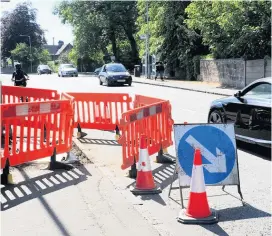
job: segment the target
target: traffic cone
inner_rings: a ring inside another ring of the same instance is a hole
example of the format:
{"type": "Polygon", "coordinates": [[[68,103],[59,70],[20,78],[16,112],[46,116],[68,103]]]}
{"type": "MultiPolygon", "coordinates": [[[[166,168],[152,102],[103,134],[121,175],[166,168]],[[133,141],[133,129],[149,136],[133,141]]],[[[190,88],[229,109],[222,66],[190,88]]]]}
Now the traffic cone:
{"type": "Polygon", "coordinates": [[[140,149],[138,166],[137,171],[137,175],[135,187],[130,191],[135,195],[154,194],[161,193],[162,191],[159,185],[156,185],[153,177],[151,167],[150,160],[147,148],[147,137],[146,135],[142,135],[140,141],[140,149]]]}
{"type": "Polygon", "coordinates": [[[192,223],[209,224],[218,222],[218,217],[216,211],[209,208],[205,187],[205,183],[202,162],[201,153],[199,149],[196,149],[195,152],[191,179],[190,190],[189,200],[187,209],[182,209],[177,220],[182,223],[192,223]]]}

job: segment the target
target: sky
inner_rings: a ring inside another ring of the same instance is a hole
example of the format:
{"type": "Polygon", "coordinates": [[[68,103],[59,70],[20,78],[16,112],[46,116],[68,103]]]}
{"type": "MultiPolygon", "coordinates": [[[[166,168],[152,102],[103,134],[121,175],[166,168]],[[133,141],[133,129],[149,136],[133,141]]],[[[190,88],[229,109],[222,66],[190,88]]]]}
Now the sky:
{"type": "MultiPolygon", "coordinates": [[[[45,32],[45,37],[47,41],[48,44],[52,45],[53,43],[53,38],[54,36],[55,45],[57,44],[59,40],[65,41],[63,42],[65,43],[69,43],[73,44],[73,38],[72,27],[66,24],[62,24],[60,19],[59,17],[52,14],[54,7],[59,1],[57,0],[29,0],[27,1],[32,3],[32,7],[37,9],[37,22],[45,32]]],[[[9,11],[15,8],[18,3],[20,3],[25,2],[22,0],[10,0],[10,2],[1,2],[1,12],[5,11],[9,11]]]]}

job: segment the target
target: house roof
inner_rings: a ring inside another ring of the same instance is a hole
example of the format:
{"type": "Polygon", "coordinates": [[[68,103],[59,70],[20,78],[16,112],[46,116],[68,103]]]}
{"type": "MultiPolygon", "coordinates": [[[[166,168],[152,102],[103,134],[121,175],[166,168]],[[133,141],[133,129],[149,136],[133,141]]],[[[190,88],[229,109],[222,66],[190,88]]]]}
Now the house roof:
{"type": "Polygon", "coordinates": [[[44,48],[48,50],[50,55],[55,55],[57,53],[59,46],[57,45],[44,45],[44,48]]]}
{"type": "Polygon", "coordinates": [[[63,44],[61,48],[60,47],[56,53],[56,55],[60,55],[65,48],[69,45],[73,46],[69,43],[67,44],[63,44]]]}

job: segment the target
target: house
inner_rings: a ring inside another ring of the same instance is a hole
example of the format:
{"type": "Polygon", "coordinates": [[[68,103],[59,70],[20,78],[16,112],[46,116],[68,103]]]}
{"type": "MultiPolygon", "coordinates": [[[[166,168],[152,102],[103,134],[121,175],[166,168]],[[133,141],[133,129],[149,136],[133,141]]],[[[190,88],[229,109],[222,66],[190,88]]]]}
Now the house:
{"type": "Polygon", "coordinates": [[[70,43],[66,44],[64,44],[64,42],[60,40],[58,43],[58,45],[44,45],[44,48],[48,50],[51,57],[52,62],[53,61],[58,60],[59,56],[63,54],[64,53],[69,52],[73,47],[70,43]]]}

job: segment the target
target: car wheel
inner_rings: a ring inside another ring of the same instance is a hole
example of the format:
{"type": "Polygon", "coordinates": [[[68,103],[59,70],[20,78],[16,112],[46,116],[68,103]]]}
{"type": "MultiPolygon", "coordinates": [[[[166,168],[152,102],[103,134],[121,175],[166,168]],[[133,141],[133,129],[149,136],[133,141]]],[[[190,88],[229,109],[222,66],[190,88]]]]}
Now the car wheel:
{"type": "Polygon", "coordinates": [[[128,83],[128,86],[131,86],[132,84],[132,82],[128,83]]]}
{"type": "Polygon", "coordinates": [[[58,76],[59,77],[60,77],[59,73],[58,76]]]}
{"type": "Polygon", "coordinates": [[[222,114],[221,114],[220,110],[214,110],[210,112],[208,119],[208,123],[224,123],[222,114]]]}
{"type": "Polygon", "coordinates": [[[105,82],[106,86],[109,87],[110,85],[108,79],[106,79],[105,82]]]}
{"type": "Polygon", "coordinates": [[[75,75],[75,77],[78,77],[78,75],[75,75]]]}
{"type": "Polygon", "coordinates": [[[103,85],[103,83],[99,78],[99,85],[103,85]]]}

